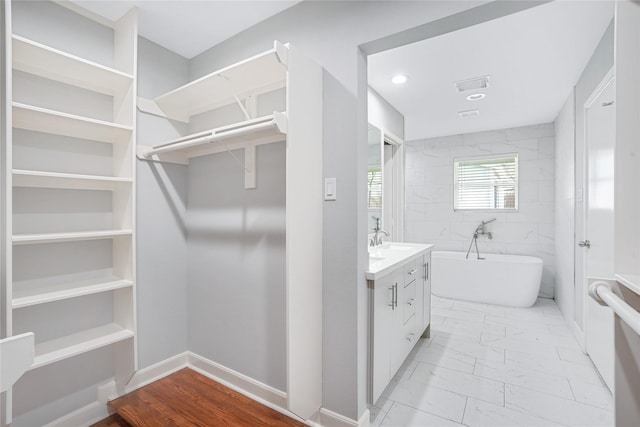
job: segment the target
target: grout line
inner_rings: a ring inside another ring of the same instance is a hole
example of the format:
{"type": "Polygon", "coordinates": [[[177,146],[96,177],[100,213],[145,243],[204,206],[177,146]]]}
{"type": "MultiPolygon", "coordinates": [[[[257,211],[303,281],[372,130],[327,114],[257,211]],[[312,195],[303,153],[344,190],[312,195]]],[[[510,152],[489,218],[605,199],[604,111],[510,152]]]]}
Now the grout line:
{"type": "Polygon", "coordinates": [[[465,403],[464,408],[462,413],[462,417],[460,423],[463,424],[464,422],[465,417],[468,403],[469,397],[467,396],[465,396],[465,403]]]}
{"type": "Polygon", "coordinates": [[[569,388],[573,396],[574,400],[578,401],[577,400],[577,399],[570,380],[567,378],[565,378],[569,385],[569,388]]]}

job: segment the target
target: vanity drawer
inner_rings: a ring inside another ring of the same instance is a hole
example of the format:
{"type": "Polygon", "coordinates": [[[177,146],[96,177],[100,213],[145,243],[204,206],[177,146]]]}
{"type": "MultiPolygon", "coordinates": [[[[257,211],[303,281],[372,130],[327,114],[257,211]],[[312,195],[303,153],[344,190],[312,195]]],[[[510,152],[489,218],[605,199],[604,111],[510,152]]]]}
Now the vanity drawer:
{"type": "Polygon", "coordinates": [[[403,326],[402,336],[403,338],[402,346],[403,348],[403,361],[410,352],[419,336],[416,332],[416,326],[415,324],[417,316],[412,315],[406,322],[403,326]]]}
{"type": "Polygon", "coordinates": [[[420,270],[418,263],[418,259],[417,258],[408,262],[404,267],[405,271],[405,284],[407,284],[414,280],[421,275],[420,270]]]}
{"type": "Polygon", "coordinates": [[[417,283],[415,280],[404,288],[403,297],[403,323],[405,323],[416,313],[415,308],[417,304],[416,293],[416,287],[417,283]]]}

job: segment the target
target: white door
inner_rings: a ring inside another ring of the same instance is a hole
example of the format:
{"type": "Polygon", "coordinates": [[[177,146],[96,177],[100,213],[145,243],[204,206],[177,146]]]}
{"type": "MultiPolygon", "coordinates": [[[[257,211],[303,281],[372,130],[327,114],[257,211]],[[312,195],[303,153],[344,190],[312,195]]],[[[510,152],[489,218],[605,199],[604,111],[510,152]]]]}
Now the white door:
{"type": "MultiPolygon", "coordinates": [[[[612,73],[610,73],[585,105],[585,157],[586,161],[585,182],[585,238],[587,243],[581,243],[584,253],[585,290],[587,289],[586,280],[590,278],[614,278],[614,159],[615,125],[614,82],[612,73]]],[[[614,314],[608,306],[601,306],[591,298],[585,296],[586,306],[585,327],[587,352],[593,361],[610,390],[614,390],[614,314]]]]}

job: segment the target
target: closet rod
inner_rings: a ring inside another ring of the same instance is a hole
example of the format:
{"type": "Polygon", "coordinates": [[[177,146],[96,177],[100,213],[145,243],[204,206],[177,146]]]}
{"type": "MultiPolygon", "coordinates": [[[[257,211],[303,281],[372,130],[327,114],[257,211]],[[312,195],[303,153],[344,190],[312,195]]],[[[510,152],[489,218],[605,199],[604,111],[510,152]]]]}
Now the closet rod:
{"type": "Polygon", "coordinates": [[[276,128],[284,134],[279,118],[275,115],[253,120],[237,125],[212,130],[196,134],[190,137],[182,138],[153,148],[144,153],[144,159],[150,159],[153,155],[186,149],[236,136],[248,135],[257,132],[271,128],[276,128]]]}

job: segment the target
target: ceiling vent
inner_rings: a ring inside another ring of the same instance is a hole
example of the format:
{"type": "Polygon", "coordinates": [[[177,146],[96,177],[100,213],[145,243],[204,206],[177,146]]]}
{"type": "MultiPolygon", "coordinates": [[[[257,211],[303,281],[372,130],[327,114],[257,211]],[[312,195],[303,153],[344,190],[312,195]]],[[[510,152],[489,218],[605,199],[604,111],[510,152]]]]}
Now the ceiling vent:
{"type": "Polygon", "coordinates": [[[459,93],[476,90],[489,88],[490,83],[490,75],[485,75],[487,76],[478,77],[470,79],[454,82],[456,88],[459,93]]]}
{"type": "Polygon", "coordinates": [[[459,116],[463,118],[476,117],[480,115],[480,111],[477,109],[473,109],[475,110],[470,110],[460,111],[458,112],[459,116]]]}

